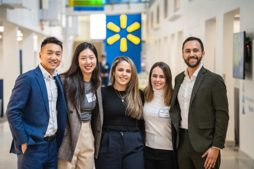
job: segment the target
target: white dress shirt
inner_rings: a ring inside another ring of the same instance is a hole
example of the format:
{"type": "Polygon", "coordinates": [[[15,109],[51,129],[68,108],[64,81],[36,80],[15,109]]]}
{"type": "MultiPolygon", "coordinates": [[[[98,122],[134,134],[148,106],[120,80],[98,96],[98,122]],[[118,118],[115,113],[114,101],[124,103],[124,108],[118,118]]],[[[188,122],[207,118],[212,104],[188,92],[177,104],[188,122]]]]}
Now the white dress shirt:
{"type": "Polygon", "coordinates": [[[57,130],[58,126],[57,125],[57,111],[56,106],[57,102],[58,92],[56,82],[54,78],[55,75],[57,75],[57,72],[54,72],[53,76],[46,71],[41,64],[39,66],[42,72],[46,86],[47,90],[48,101],[49,109],[49,121],[46,133],[45,133],[44,137],[51,136],[55,134],[57,130]]]}
{"type": "Polygon", "coordinates": [[[181,125],[180,127],[184,129],[188,129],[188,123],[189,109],[191,96],[193,88],[194,85],[199,72],[202,67],[201,63],[199,67],[196,71],[195,71],[191,77],[189,77],[187,70],[187,68],[184,73],[185,75],[184,79],[180,87],[178,94],[178,101],[180,106],[181,112],[181,116],[182,120],[181,121],[181,125]]]}

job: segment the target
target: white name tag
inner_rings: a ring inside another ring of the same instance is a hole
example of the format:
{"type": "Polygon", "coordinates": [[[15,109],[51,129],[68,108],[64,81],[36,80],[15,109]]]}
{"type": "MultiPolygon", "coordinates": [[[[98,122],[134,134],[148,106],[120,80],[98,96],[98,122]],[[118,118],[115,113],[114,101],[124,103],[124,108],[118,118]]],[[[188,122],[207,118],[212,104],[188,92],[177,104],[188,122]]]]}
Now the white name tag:
{"type": "Polygon", "coordinates": [[[90,93],[86,94],[86,96],[88,103],[90,103],[96,100],[96,95],[93,93],[90,93]]]}
{"type": "Polygon", "coordinates": [[[164,108],[160,108],[158,114],[159,117],[162,118],[169,118],[169,107],[162,107],[164,108]]]}

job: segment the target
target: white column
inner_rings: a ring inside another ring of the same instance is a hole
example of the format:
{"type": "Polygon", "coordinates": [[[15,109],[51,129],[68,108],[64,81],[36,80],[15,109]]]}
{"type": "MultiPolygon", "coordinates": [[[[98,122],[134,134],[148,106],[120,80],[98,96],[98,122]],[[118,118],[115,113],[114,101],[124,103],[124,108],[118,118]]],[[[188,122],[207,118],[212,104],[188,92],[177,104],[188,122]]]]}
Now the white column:
{"type": "Polygon", "coordinates": [[[23,73],[28,71],[29,70],[33,69],[36,65],[36,60],[35,53],[34,48],[35,50],[34,37],[34,33],[28,30],[24,30],[26,31],[23,31],[23,38],[22,45],[23,61],[23,73]]]}
{"type": "Polygon", "coordinates": [[[2,39],[0,39],[0,80],[3,76],[3,64],[4,66],[3,59],[3,46],[2,39]]]}
{"type": "Polygon", "coordinates": [[[41,48],[41,44],[45,38],[46,37],[40,34],[37,34],[37,50],[35,52],[35,56],[34,56],[36,64],[35,63],[36,66],[40,64],[41,61],[39,56],[40,54],[41,48]]]}
{"type": "Polygon", "coordinates": [[[17,32],[18,28],[14,25],[7,22],[3,22],[4,29],[3,38],[3,56],[2,60],[3,66],[2,71],[3,69],[3,74],[2,76],[4,80],[4,112],[5,112],[10,95],[16,79],[19,74],[19,49],[17,39],[17,32]]]}

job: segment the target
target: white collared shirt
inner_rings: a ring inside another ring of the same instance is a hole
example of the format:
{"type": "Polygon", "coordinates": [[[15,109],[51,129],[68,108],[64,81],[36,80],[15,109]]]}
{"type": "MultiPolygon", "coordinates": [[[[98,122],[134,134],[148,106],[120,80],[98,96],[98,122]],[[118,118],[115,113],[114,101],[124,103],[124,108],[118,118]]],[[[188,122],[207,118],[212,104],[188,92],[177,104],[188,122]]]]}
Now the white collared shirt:
{"type": "Polygon", "coordinates": [[[182,120],[181,121],[181,125],[180,127],[184,129],[188,129],[188,123],[189,109],[191,96],[195,82],[199,72],[203,65],[201,63],[199,67],[196,71],[195,71],[191,77],[189,77],[187,70],[187,68],[184,73],[185,75],[184,79],[180,87],[178,94],[178,101],[180,106],[181,112],[181,116],[182,120]]]}
{"type": "Polygon", "coordinates": [[[57,130],[58,126],[57,125],[57,111],[56,107],[58,94],[57,85],[55,80],[54,77],[55,76],[57,75],[57,72],[54,72],[53,76],[46,71],[40,63],[39,65],[40,69],[42,72],[46,86],[47,90],[48,101],[49,109],[49,121],[46,133],[45,133],[44,137],[51,136],[55,134],[57,130]]]}

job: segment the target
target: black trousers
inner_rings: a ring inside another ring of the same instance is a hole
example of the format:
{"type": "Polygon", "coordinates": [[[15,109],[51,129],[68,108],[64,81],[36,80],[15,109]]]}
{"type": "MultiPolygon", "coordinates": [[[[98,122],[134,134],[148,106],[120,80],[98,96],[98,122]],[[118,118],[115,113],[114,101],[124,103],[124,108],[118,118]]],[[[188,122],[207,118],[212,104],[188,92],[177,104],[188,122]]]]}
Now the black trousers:
{"type": "MultiPolygon", "coordinates": [[[[205,158],[201,158],[203,153],[195,151],[192,146],[189,139],[189,134],[187,130],[180,130],[180,142],[177,155],[178,157],[178,161],[179,169],[204,169],[204,166],[205,158]]],[[[221,160],[220,159],[220,154],[213,169],[219,169],[221,160]]]]}
{"type": "Polygon", "coordinates": [[[144,155],[145,157],[145,169],[176,169],[177,163],[177,161],[175,157],[175,152],[173,151],[168,150],[154,149],[149,147],[145,147],[144,155]]]}
{"type": "Polygon", "coordinates": [[[100,149],[98,159],[95,160],[95,163],[96,169],[144,169],[144,158],[143,153],[144,147],[144,142],[140,131],[130,131],[126,132],[120,131],[113,131],[105,130],[107,131],[103,131],[100,149]]]}

